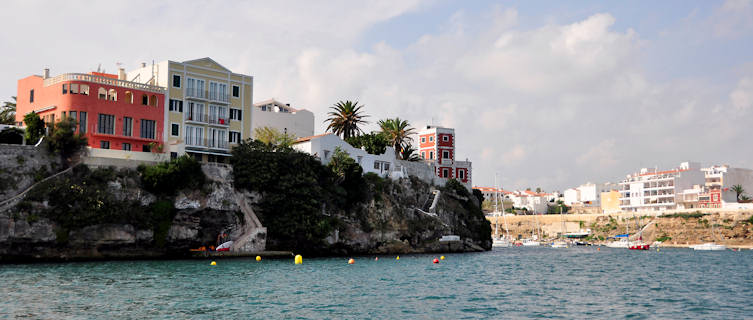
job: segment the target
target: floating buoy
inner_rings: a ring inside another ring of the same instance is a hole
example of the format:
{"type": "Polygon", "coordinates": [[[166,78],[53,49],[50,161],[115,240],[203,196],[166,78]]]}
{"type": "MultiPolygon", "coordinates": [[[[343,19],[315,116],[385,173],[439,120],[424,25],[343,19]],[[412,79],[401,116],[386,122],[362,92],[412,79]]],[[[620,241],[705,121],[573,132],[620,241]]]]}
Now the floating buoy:
{"type": "Polygon", "coordinates": [[[441,260],[445,260],[445,256],[441,256],[440,259],[441,260]]]}
{"type": "Polygon", "coordinates": [[[302,264],[302,256],[300,255],[296,255],[294,261],[295,265],[302,264]]]}
{"type": "Polygon", "coordinates": [[[434,265],[435,264],[439,263],[439,261],[436,257],[433,261],[434,265]]]}
{"type": "Polygon", "coordinates": [[[380,259],[377,257],[376,256],[374,260],[377,261],[380,259]]]}
{"type": "Polygon", "coordinates": [[[660,252],[660,248],[657,248],[657,252],[660,252]]]}
{"type": "Polygon", "coordinates": [[[262,260],[261,256],[256,256],[256,261],[261,261],[262,260]]]}
{"type": "Polygon", "coordinates": [[[600,251],[600,248],[597,248],[597,251],[600,251]]]}
{"type": "Polygon", "coordinates": [[[214,261],[213,261],[209,264],[212,266],[216,266],[217,263],[214,261]]]}
{"type": "Polygon", "coordinates": [[[351,258],[351,259],[348,260],[348,264],[354,264],[355,262],[355,260],[351,258]]]}
{"type": "Polygon", "coordinates": [[[397,255],[396,260],[400,260],[400,257],[398,256],[397,255]]]}

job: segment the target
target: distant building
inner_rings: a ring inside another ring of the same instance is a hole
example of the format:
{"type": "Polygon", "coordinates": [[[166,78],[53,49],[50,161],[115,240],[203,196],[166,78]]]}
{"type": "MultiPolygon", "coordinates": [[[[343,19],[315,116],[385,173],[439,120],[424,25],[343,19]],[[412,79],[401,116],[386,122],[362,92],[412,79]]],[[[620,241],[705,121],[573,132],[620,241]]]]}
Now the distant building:
{"type": "Polygon", "coordinates": [[[455,133],[454,129],[429,125],[417,133],[419,156],[434,167],[435,173],[438,177],[446,179],[455,179],[464,184],[470,189],[472,178],[472,170],[470,161],[457,161],[455,149],[455,133]]]}
{"type": "Polygon", "coordinates": [[[165,124],[165,87],[126,80],[125,72],[121,69],[119,74],[111,74],[95,72],[85,73],[66,73],[51,77],[49,73],[49,69],[45,69],[42,75],[33,75],[18,81],[16,123],[23,126],[23,117],[32,112],[37,113],[49,127],[64,118],[71,118],[76,120],[78,124],[76,131],[87,138],[89,147],[96,149],[110,149],[128,152],[160,152],[165,140],[164,130],[165,124]]]}
{"type": "Polygon", "coordinates": [[[731,188],[736,185],[741,185],[745,191],[749,194],[753,193],[753,170],[741,168],[733,168],[727,165],[715,166],[717,165],[701,169],[704,173],[705,177],[705,186],[710,190],[712,190],[721,195],[721,200],[725,202],[737,202],[737,194],[731,188]]]}
{"type": "Polygon", "coordinates": [[[664,210],[675,209],[684,190],[690,189],[695,185],[701,185],[705,184],[705,176],[698,163],[694,162],[682,162],[680,166],[674,169],[663,171],[645,168],[641,169],[639,173],[628,175],[626,179],[619,183],[620,187],[620,208],[625,211],[654,210],[664,210]]]}
{"type": "Polygon", "coordinates": [[[604,191],[600,193],[600,203],[601,209],[603,213],[615,213],[621,211],[620,204],[620,192],[616,189],[614,190],[604,191]]]}
{"type": "Polygon", "coordinates": [[[311,136],[314,135],[315,118],[313,113],[304,109],[297,109],[290,107],[290,104],[284,104],[273,99],[255,103],[251,111],[251,135],[253,136],[255,128],[268,127],[277,129],[283,133],[291,134],[298,138],[311,136]]]}
{"type": "Polygon", "coordinates": [[[394,148],[388,146],[385,153],[380,155],[369,154],[364,150],[353,147],[338,136],[332,133],[324,134],[300,138],[292,145],[294,149],[310,154],[318,158],[324,165],[328,164],[334,155],[334,151],[338,148],[345,152],[363,168],[364,173],[373,173],[394,178],[398,178],[406,176],[406,172],[397,162],[395,155],[394,148]]]}

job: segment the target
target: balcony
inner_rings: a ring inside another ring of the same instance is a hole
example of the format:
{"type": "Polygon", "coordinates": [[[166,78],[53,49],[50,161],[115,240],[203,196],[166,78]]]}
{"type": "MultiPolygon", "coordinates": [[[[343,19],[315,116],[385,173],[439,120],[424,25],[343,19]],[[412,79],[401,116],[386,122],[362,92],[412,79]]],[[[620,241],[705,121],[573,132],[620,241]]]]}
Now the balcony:
{"type": "Polygon", "coordinates": [[[43,86],[47,87],[65,81],[78,81],[87,82],[120,87],[165,94],[165,88],[158,86],[156,86],[129,81],[95,75],[78,73],[66,73],[50,78],[44,79],[43,86]]]}
{"type": "Polygon", "coordinates": [[[186,147],[189,148],[214,149],[229,150],[229,142],[225,140],[220,140],[218,139],[214,140],[206,139],[202,139],[195,141],[198,139],[186,139],[186,147]]]}
{"type": "Polygon", "coordinates": [[[229,119],[226,117],[222,117],[210,116],[207,123],[211,124],[212,125],[225,126],[225,127],[229,126],[229,119]]]}
{"type": "Polygon", "coordinates": [[[207,114],[195,114],[197,113],[192,114],[188,113],[183,113],[185,114],[184,119],[187,122],[191,122],[205,124],[209,123],[209,118],[207,114]]]}
{"type": "Polygon", "coordinates": [[[206,100],[209,93],[205,90],[201,90],[194,88],[187,88],[185,92],[186,97],[189,98],[202,100],[206,100]]]}
{"type": "Polygon", "coordinates": [[[223,94],[215,92],[209,92],[209,100],[213,102],[218,102],[226,104],[230,103],[229,102],[229,97],[227,94],[223,94]]]}

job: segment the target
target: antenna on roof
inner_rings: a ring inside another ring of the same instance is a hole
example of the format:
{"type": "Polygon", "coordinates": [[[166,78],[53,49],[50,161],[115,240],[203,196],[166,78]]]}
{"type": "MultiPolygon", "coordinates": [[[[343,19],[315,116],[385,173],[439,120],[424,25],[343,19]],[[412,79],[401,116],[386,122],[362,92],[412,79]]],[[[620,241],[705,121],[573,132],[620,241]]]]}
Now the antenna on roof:
{"type": "Polygon", "coordinates": [[[98,73],[101,72],[101,63],[99,63],[97,69],[96,73],[97,71],[98,73]]]}

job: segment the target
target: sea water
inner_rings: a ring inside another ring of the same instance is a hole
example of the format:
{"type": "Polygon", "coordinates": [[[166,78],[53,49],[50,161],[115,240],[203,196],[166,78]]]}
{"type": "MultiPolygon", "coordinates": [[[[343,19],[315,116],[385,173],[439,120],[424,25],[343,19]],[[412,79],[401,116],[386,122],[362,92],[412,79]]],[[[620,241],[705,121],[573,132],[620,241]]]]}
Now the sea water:
{"type": "Polygon", "coordinates": [[[521,247],[497,249],[486,253],[445,254],[446,259],[433,263],[441,254],[403,255],[397,261],[395,256],[359,256],[351,266],[347,262],[348,258],[304,258],[302,265],[294,265],[293,259],[217,259],[217,266],[210,266],[211,260],[127,261],[0,265],[0,317],[63,318],[163,318],[220,319],[337,318],[356,319],[567,318],[699,318],[740,319],[753,317],[753,251],[694,252],[688,249],[666,249],[646,251],[590,247],[562,249],[521,247]]]}

